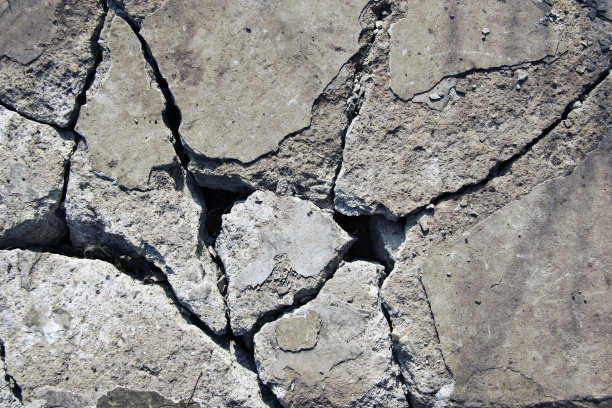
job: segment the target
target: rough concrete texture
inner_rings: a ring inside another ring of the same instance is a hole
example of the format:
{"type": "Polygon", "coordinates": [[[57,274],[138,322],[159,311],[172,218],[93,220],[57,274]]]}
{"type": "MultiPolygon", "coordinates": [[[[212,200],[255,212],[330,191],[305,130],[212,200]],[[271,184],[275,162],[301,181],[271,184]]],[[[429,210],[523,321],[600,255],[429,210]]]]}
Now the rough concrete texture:
{"type": "Polygon", "coordinates": [[[438,202],[434,208],[426,209],[407,218],[405,230],[406,239],[400,251],[396,253],[396,259],[408,261],[427,252],[429,247],[455,235],[461,235],[478,222],[492,214],[512,201],[523,197],[539,184],[554,177],[570,174],[587,153],[597,148],[604,138],[611,134],[612,124],[612,109],[609,101],[612,96],[612,80],[608,77],[601,82],[581,103],[576,105],[560,123],[521,156],[501,169],[498,175],[485,183],[469,188],[461,194],[449,196],[438,202]]]}
{"type": "Polygon", "coordinates": [[[255,337],[255,357],[260,378],[270,387],[284,406],[289,407],[405,407],[407,404],[392,355],[388,324],[383,314],[379,297],[379,284],[384,274],[384,268],[379,265],[360,261],[345,264],[339,268],[313,301],[272,323],[265,324],[255,337]]]}
{"type": "Polygon", "coordinates": [[[391,325],[394,353],[399,362],[412,404],[418,407],[444,407],[448,400],[448,394],[453,391],[454,383],[451,373],[447,370],[427,299],[420,280],[420,268],[403,263],[396,263],[394,269],[382,286],[381,294],[383,305],[389,316],[391,325]]]}
{"type": "Polygon", "coordinates": [[[17,1],[1,0],[0,5],[0,85],[0,102],[31,118],[64,127],[68,126],[78,109],[77,98],[83,91],[87,77],[94,66],[96,54],[95,39],[104,19],[103,4],[97,1],[59,0],[49,0],[17,1]]]}
{"type": "Polygon", "coordinates": [[[194,153],[210,158],[231,159],[247,162],[276,149],[283,138],[310,125],[313,102],[336,76],[345,62],[358,50],[358,40],[361,29],[359,16],[367,0],[327,0],[314,4],[292,0],[268,1],[237,1],[230,4],[208,1],[167,0],[159,10],[145,19],[142,32],[169,83],[170,88],[183,115],[180,131],[185,142],[194,153]]]}
{"type": "Polygon", "coordinates": [[[74,147],[74,141],[71,133],[31,121],[0,106],[0,177],[2,181],[0,185],[0,247],[38,245],[52,245],[63,240],[67,232],[64,221],[58,213],[64,186],[64,179],[71,153],[74,147]]]}
{"type": "MultiPolygon", "coordinates": [[[[389,54],[393,55],[393,39],[388,32],[392,24],[411,12],[397,4],[391,16],[382,21],[371,51],[366,61],[362,82],[365,90],[364,101],[358,116],[351,124],[347,133],[342,166],[335,188],[335,208],[348,215],[381,213],[390,217],[407,215],[423,207],[441,195],[481,181],[501,162],[516,155],[562,116],[568,104],[577,99],[588,85],[593,84],[609,67],[610,25],[604,20],[587,18],[589,9],[574,1],[556,1],[547,13],[548,30],[553,30],[562,46],[551,59],[534,61],[527,57],[522,65],[517,61],[510,67],[471,71],[458,76],[456,85],[445,94],[435,91],[428,95],[431,100],[448,99],[448,103],[442,110],[432,109],[428,105],[399,99],[389,86],[389,54]]],[[[462,27],[482,26],[481,14],[462,14],[462,27]]],[[[449,38],[439,37],[444,44],[463,40],[463,30],[454,30],[449,38]]],[[[418,31],[429,25],[426,19],[416,23],[414,30],[418,31]]],[[[492,2],[492,7],[509,7],[510,3],[492,2]]],[[[440,25],[445,27],[453,21],[448,17],[440,25]]],[[[515,32],[514,26],[506,24],[506,31],[515,32]]]]}
{"type": "Polygon", "coordinates": [[[570,176],[554,179],[538,186],[522,199],[511,203],[470,230],[469,238],[457,237],[430,251],[423,263],[423,282],[428,294],[446,362],[456,381],[451,400],[474,405],[524,405],[547,401],[607,397],[612,377],[609,362],[612,357],[607,346],[612,340],[612,325],[606,317],[612,312],[609,300],[612,263],[609,254],[609,243],[612,239],[609,211],[611,192],[612,144],[609,139],[601,148],[589,154],[570,176]]]}
{"type": "Polygon", "coordinates": [[[223,216],[222,230],[217,240],[216,249],[224,266],[228,282],[227,299],[232,332],[236,335],[244,335],[250,333],[261,318],[289,307],[305,297],[315,293],[335,269],[354,240],[334,222],[332,215],[321,210],[310,202],[293,197],[278,196],[271,192],[257,191],[249,196],[246,201],[234,205],[230,213],[223,216]]]}
{"type": "Polygon", "coordinates": [[[125,275],[106,262],[94,260],[79,260],[57,255],[15,250],[0,251],[1,297],[3,306],[0,316],[0,338],[4,341],[6,369],[21,389],[23,401],[27,406],[91,407],[112,405],[98,403],[108,401],[108,392],[117,398],[130,392],[142,390],[154,391],[175,402],[189,397],[200,372],[204,373],[196,388],[194,400],[202,406],[264,407],[255,374],[242,365],[243,352],[234,345],[218,345],[183,318],[176,307],[168,300],[162,286],[145,285],[125,275]]]}
{"type": "Polygon", "coordinates": [[[99,0],[0,1],[0,114],[0,220],[0,339],[0,406],[57,407],[323,407],[432,407],[601,408],[611,406],[610,304],[610,152],[612,144],[610,0],[439,0],[351,0],[307,2],[292,0],[99,0]],[[187,402],[195,384],[195,405],[187,402]]]}
{"type": "Polygon", "coordinates": [[[109,0],[108,5],[119,14],[123,14],[127,18],[139,26],[146,17],[160,8],[166,0],[109,0]]]}
{"type": "Polygon", "coordinates": [[[202,251],[203,228],[200,224],[205,217],[206,208],[199,191],[192,178],[177,164],[151,172],[150,189],[145,191],[123,189],[113,181],[93,171],[86,146],[82,141],[73,155],[65,207],[72,243],[80,247],[91,245],[101,246],[106,252],[145,257],[165,273],[181,304],[197,315],[213,332],[221,334],[226,330],[225,304],[216,285],[221,273],[206,250],[202,251]]]}
{"type": "Polygon", "coordinates": [[[164,106],[163,96],[142,53],[140,42],[128,24],[109,11],[101,38],[103,61],[99,66],[96,73],[96,80],[87,93],[87,103],[81,109],[76,128],[79,133],[84,136],[91,151],[92,168],[96,171],[105,174],[127,188],[146,188],[153,167],[172,163],[175,158],[175,153],[171,143],[172,136],[162,117],[164,106]]]}
{"type": "MultiPolygon", "coordinates": [[[[415,406],[432,406],[445,403],[453,386],[445,367],[427,299],[420,280],[422,269],[418,266],[420,257],[432,251],[450,239],[465,240],[471,227],[507,204],[528,194],[535,186],[554,177],[570,174],[578,163],[605,138],[609,137],[612,126],[609,102],[612,82],[608,77],[590,93],[580,106],[570,112],[566,119],[499,175],[485,184],[469,189],[463,194],[450,197],[440,202],[434,207],[407,218],[405,229],[406,239],[397,252],[389,252],[396,266],[382,287],[383,303],[389,314],[393,329],[394,347],[415,406]]],[[[498,249],[499,254],[504,253],[503,249],[498,249]]]]}
{"type": "MultiPolygon", "coordinates": [[[[310,127],[281,141],[278,150],[249,163],[244,163],[234,160],[211,160],[201,157],[193,157],[189,164],[189,169],[195,176],[199,184],[211,188],[235,191],[270,190],[285,195],[295,195],[311,201],[323,208],[332,208],[333,204],[331,197],[334,180],[342,158],[342,137],[349,123],[346,102],[352,96],[353,84],[352,80],[347,80],[336,89],[329,89],[324,92],[313,108],[310,127]]],[[[354,76],[355,67],[352,65],[346,69],[350,79],[354,76]]]]}
{"type": "Polygon", "coordinates": [[[405,3],[406,17],[392,24],[390,28],[390,88],[401,98],[410,99],[416,94],[429,90],[444,77],[455,75],[470,70],[515,65],[530,61],[536,61],[556,54],[559,47],[558,33],[553,24],[548,24],[546,3],[529,0],[519,0],[511,2],[502,2],[491,0],[477,2],[463,1],[442,1],[430,4],[423,0],[410,0],[405,3]]]}

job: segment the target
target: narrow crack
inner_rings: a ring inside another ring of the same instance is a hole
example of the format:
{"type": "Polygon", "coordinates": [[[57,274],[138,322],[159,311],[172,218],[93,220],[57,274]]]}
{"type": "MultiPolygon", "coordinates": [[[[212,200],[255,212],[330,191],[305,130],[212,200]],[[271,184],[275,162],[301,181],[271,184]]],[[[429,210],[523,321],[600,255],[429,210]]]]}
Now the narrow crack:
{"type": "Polygon", "coordinates": [[[9,388],[14,397],[22,403],[23,403],[22,394],[21,388],[13,377],[9,373],[8,375],[8,370],[6,366],[6,351],[4,343],[0,338],[0,358],[2,359],[4,370],[4,380],[9,388]]]}
{"type": "Polygon", "coordinates": [[[147,62],[152,70],[157,84],[161,91],[165,101],[165,106],[162,115],[165,124],[171,131],[173,138],[173,147],[182,167],[187,171],[190,159],[184,146],[179,131],[182,119],[182,115],[180,110],[170,89],[168,82],[162,74],[156,59],[155,59],[149,46],[144,38],[140,33],[140,28],[125,10],[119,9],[118,16],[126,21],[140,42],[143,54],[147,62]]]}
{"type": "Polygon", "coordinates": [[[76,106],[71,116],[72,116],[67,129],[74,131],[82,106],[86,104],[87,100],[87,93],[94,82],[96,73],[99,66],[103,60],[103,55],[101,47],[99,44],[101,33],[104,27],[105,21],[108,14],[108,6],[104,0],[102,3],[104,12],[94,31],[94,33],[91,39],[91,46],[94,57],[94,63],[87,74],[85,84],[79,95],[75,99],[76,106]]]}
{"type": "MultiPolygon", "coordinates": [[[[547,127],[536,137],[528,143],[519,151],[507,159],[499,162],[490,169],[486,177],[478,182],[466,184],[454,191],[450,192],[445,192],[432,199],[430,203],[436,205],[451,198],[460,196],[469,191],[481,189],[494,179],[505,174],[514,163],[530,151],[543,139],[545,138],[560,125],[563,121],[567,119],[570,112],[574,109],[573,107],[576,102],[583,102],[597,86],[603,82],[609,75],[610,71],[610,67],[605,71],[593,82],[585,87],[579,96],[567,104],[562,114],[547,127]]],[[[425,205],[415,209],[401,218],[404,219],[408,217],[413,216],[427,209],[425,205]]]]}
{"type": "MultiPolygon", "coordinates": [[[[395,347],[393,347],[393,339],[390,337],[392,359],[398,369],[398,379],[402,385],[404,389],[404,395],[406,399],[409,408],[413,408],[412,398],[409,389],[407,385],[408,384],[405,378],[401,369],[401,365],[395,351],[395,347]]],[[[389,313],[386,309],[381,302],[381,310],[384,316],[389,327],[389,333],[391,337],[393,331],[393,327],[391,319],[389,313]]],[[[380,284],[381,289],[382,286],[387,277],[386,276],[380,284]]]]}
{"type": "Polygon", "coordinates": [[[1,106],[9,111],[13,112],[30,121],[43,125],[50,126],[56,129],[60,129],[65,130],[65,128],[62,128],[54,123],[48,122],[38,119],[32,117],[27,114],[16,109],[12,106],[0,101],[0,106],[1,106]]]}

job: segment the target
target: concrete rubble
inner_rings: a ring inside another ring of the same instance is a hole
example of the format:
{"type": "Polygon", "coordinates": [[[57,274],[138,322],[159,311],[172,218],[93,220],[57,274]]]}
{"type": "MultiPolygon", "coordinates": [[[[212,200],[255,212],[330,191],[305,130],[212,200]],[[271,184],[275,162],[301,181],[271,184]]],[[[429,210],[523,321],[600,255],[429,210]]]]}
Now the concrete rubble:
{"type": "Polygon", "coordinates": [[[230,213],[223,216],[223,228],[217,240],[216,249],[224,266],[228,281],[227,298],[232,332],[236,335],[244,335],[251,332],[261,318],[276,313],[317,292],[328,277],[332,274],[354,240],[335,223],[330,214],[325,213],[313,204],[293,197],[276,196],[273,192],[257,191],[244,202],[235,204],[230,213]]]}
{"type": "Polygon", "coordinates": [[[359,407],[448,408],[608,407],[612,402],[610,287],[612,105],[610,0],[438,0],[322,0],[314,3],[295,0],[99,0],[88,2],[69,0],[0,1],[0,407],[84,407],[359,407]]]}
{"type": "Polygon", "coordinates": [[[95,42],[104,21],[104,13],[102,1],[84,1],[36,0],[24,2],[19,1],[1,0],[0,5],[0,47],[0,102],[35,120],[64,127],[68,127],[78,112],[79,105],[77,100],[85,88],[88,75],[94,68],[96,57],[98,53],[95,42]]]}
{"type": "Polygon", "coordinates": [[[264,407],[256,374],[242,365],[243,352],[232,343],[222,347],[185,320],[167,298],[163,288],[155,285],[145,285],[127,276],[108,263],[95,260],[79,260],[57,255],[14,250],[0,251],[1,293],[3,308],[0,314],[0,336],[4,342],[6,370],[21,388],[22,403],[29,407],[61,406],[66,407],[96,407],[107,393],[124,394],[130,391],[154,389],[165,398],[175,402],[189,397],[201,370],[206,373],[197,384],[194,400],[202,406],[264,407]]]}
{"type": "Polygon", "coordinates": [[[52,245],[63,240],[67,232],[64,221],[58,213],[62,199],[65,175],[74,145],[74,138],[71,133],[29,120],[0,106],[0,174],[2,181],[0,185],[0,246],[52,245]]]}
{"type": "Polygon", "coordinates": [[[270,387],[285,407],[316,406],[343,407],[369,407],[373,406],[396,407],[405,407],[407,403],[398,376],[398,371],[392,356],[388,325],[382,310],[379,295],[379,286],[384,270],[382,266],[362,261],[343,264],[325,285],[314,300],[277,320],[264,326],[255,336],[255,358],[262,381],[270,387]]]}
{"type": "Polygon", "coordinates": [[[93,171],[86,145],[82,141],[73,155],[65,205],[71,241],[74,245],[85,248],[92,245],[101,247],[106,253],[116,253],[132,257],[143,256],[163,272],[174,289],[181,304],[197,315],[215,333],[224,334],[227,324],[225,313],[225,304],[217,285],[221,272],[208,253],[203,249],[201,220],[205,215],[206,207],[192,178],[178,164],[151,172],[150,189],[144,191],[123,189],[115,182],[93,171]]]}

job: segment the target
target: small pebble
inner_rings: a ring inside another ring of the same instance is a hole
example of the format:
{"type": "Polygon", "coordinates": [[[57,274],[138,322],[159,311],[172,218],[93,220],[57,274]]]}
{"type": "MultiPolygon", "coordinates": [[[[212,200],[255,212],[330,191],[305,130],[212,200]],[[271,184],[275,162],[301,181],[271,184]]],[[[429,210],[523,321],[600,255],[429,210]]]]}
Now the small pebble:
{"type": "Polygon", "coordinates": [[[528,76],[528,72],[527,71],[523,69],[520,69],[516,71],[517,73],[517,77],[518,81],[522,82],[522,81],[526,80],[528,76]]]}
{"type": "Polygon", "coordinates": [[[425,207],[427,208],[425,209],[430,211],[434,209],[435,208],[434,204],[429,204],[425,207]]]}
{"type": "Polygon", "coordinates": [[[430,94],[429,97],[430,100],[435,101],[442,99],[444,95],[441,94],[437,92],[434,92],[430,94]]]}
{"type": "Polygon", "coordinates": [[[419,224],[421,229],[423,233],[427,233],[429,230],[428,222],[428,218],[425,216],[419,220],[419,224]]]}

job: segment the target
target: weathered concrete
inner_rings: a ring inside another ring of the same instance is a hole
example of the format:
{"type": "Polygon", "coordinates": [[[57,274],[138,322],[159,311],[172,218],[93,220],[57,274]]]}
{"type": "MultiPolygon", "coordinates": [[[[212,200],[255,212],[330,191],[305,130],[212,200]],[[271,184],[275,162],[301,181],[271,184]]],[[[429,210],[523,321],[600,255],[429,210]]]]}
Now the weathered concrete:
{"type": "Polygon", "coordinates": [[[368,1],[364,0],[325,1],[316,5],[293,0],[269,1],[240,1],[228,4],[211,1],[197,2],[182,0],[168,0],[160,9],[144,20],[142,34],[147,41],[182,111],[181,135],[193,153],[211,158],[232,159],[247,162],[276,149],[284,137],[309,126],[313,102],[336,76],[345,62],[358,50],[358,39],[361,29],[358,17],[368,1]]]}
{"type": "Polygon", "coordinates": [[[66,1],[53,0],[15,1],[2,0],[0,4],[0,92],[0,102],[13,107],[18,111],[37,120],[66,127],[74,116],[77,105],[76,98],[83,90],[87,76],[93,67],[95,58],[94,36],[103,21],[103,2],[70,0],[66,1]]]}
{"type": "Polygon", "coordinates": [[[430,251],[423,263],[423,281],[428,294],[446,363],[456,379],[452,401],[474,405],[525,405],[558,400],[595,399],[609,396],[611,350],[604,346],[612,341],[612,326],[606,316],[612,312],[609,300],[612,263],[608,245],[612,239],[610,217],[612,146],[609,139],[601,148],[589,154],[570,176],[554,179],[535,188],[525,198],[513,202],[474,227],[466,237],[456,237],[430,251]]]}
{"type": "MultiPolygon", "coordinates": [[[[365,65],[362,87],[365,93],[363,105],[347,133],[342,166],[335,188],[335,208],[348,215],[381,213],[390,216],[403,216],[418,210],[445,193],[454,192],[464,186],[480,182],[501,162],[514,156],[560,118],[569,104],[580,97],[585,87],[595,82],[609,67],[609,25],[605,20],[588,18],[588,9],[573,0],[556,1],[549,13],[548,24],[557,33],[564,47],[551,63],[540,62],[525,65],[472,72],[461,76],[445,96],[437,101],[449,99],[445,107],[432,109],[428,105],[400,99],[388,86],[389,60],[392,44],[388,30],[392,22],[405,16],[400,7],[396,8],[391,16],[383,21],[365,65]]],[[[517,21],[515,26],[507,27],[510,32],[520,31],[521,22],[517,21]]],[[[441,44],[431,44],[432,49],[445,46],[441,38],[441,44]]],[[[474,27],[480,21],[475,16],[474,27]]],[[[511,3],[495,2],[501,6],[511,3]]]]}
{"type": "Polygon", "coordinates": [[[285,407],[312,407],[316,406],[337,407],[403,407],[407,405],[392,356],[388,325],[381,309],[378,286],[384,273],[382,266],[361,261],[345,264],[340,267],[314,300],[276,321],[265,325],[255,336],[255,356],[260,378],[270,387],[285,407]],[[286,339],[286,330],[295,333],[292,338],[286,339]]]}
{"type": "MultiPolygon", "coordinates": [[[[431,406],[437,403],[443,404],[451,389],[451,382],[444,366],[427,299],[420,280],[422,269],[418,267],[420,257],[441,245],[450,237],[457,236],[464,239],[472,226],[514,200],[522,198],[542,182],[558,176],[570,174],[587,153],[595,149],[605,136],[609,136],[612,123],[609,100],[612,89],[612,81],[608,78],[593,90],[580,106],[570,112],[568,118],[498,176],[485,185],[470,189],[459,195],[448,197],[432,208],[421,211],[406,220],[405,240],[398,251],[389,250],[385,252],[396,265],[393,271],[385,281],[382,289],[383,305],[387,308],[392,323],[394,347],[411,395],[416,406],[431,406]]],[[[398,225],[387,221],[390,227],[398,225]]],[[[380,234],[383,242],[386,234],[380,234]]]]}
{"type": "Polygon", "coordinates": [[[71,153],[74,147],[74,141],[71,133],[58,130],[50,126],[31,121],[0,106],[0,176],[2,181],[0,185],[0,247],[39,245],[52,245],[62,240],[67,232],[64,222],[58,212],[64,186],[64,178],[71,153]]]}
{"type": "Polygon", "coordinates": [[[171,131],[165,126],[162,116],[164,107],[163,96],[156,83],[142,52],[140,42],[127,23],[112,12],[108,13],[100,43],[103,50],[103,61],[96,71],[96,80],[87,93],[87,104],[82,107],[75,129],[86,138],[91,154],[92,166],[94,170],[113,178],[120,184],[129,188],[146,188],[153,167],[172,163],[175,158],[175,153],[171,143],[171,131]]]}
{"type": "Polygon", "coordinates": [[[99,245],[111,253],[118,253],[130,256],[143,256],[162,270],[167,276],[180,302],[194,313],[216,333],[224,333],[227,325],[224,302],[216,283],[222,273],[202,246],[205,232],[201,223],[205,216],[206,208],[195,181],[177,164],[152,171],[148,191],[124,190],[111,180],[92,171],[87,147],[82,141],[73,155],[65,206],[72,244],[79,246],[99,245]]]}
{"type": "Polygon", "coordinates": [[[527,0],[517,0],[510,2],[487,0],[478,2],[449,0],[441,1],[432,4],[424,0],[410,0],[405,3],[406,17],[391,25],[390,72],[390,88],[401,98],[410,99],[416,94],[429,90],[443,78],[473,69],[486,69],[494,67],[518,65],[524,62],[540,60],[547,56],[553,56],[557,53],[559,38],[554,25],[548,24],[546,3],[527,0]]]}
{"type": "Polygon", "coordinates": [[[228,283],[227,299],[232,330],[235,335],[244,335],[250,333],[261,318],[290,306],[306,296],[314,294],[323,284],[328,276],[333,272],[354,240],[334,222],[331,214],[322,211],[312,203],[293,197],[278,196],[271,192],[257,191],[244,202],[235,204],[230,213],[223,216],[223,226],[216,245],[216,249],[224,265],[228,283]]]}
{"type": "Polygon", "coordinates": [[[138,25],[140,25],[145,18],[160,8],[163,4],[165,0],[109,0],[109,7],[115,10],[118,14],[125,13],[126,17],[138,25]]]}
{"type": "Polygon", "coordinates": [[[394,353],[399,363],[412,403],[418,407],[444,407],[448,400],[448,393],[453,390],[454,382],[451,374],[446,368],[428,301],[420,280],[421,269],[417,267],[412,267],[407,263],[397,262],[394,269],[385,281],[381,291],[382,303],[389,316],[392,329],[391,335],[393,342],[394,353]]]}
{"type": "Polygon", "coordinates": [[[171,400],[187,399],[196,383],[199,373],[203,373],[195,392],[194,400],[202,406],[264,407],[255,372],[244,367],[245,353],[232,344],[223,347],[215,343],[195,326],[185,320],[160,286],[141,284],[102,261],[74,259],[56,255],[15,250],[0,252],[0,278],[2,282],[0,296],[3,306],[0,312],[0,337],[5,344],[7,370],[21,387],[23,402],[30,406],[94,407],[100,398],[100,406],[109,406],[109,394],[117,397],[142,390],[154,391],[171,400]]]}
{"type": "Polygon", "coordinates": [[[608,102],[612,96],[612,80],[608,77],[595,88],[584,100],[568,113],[567,118],[523,155],[513,162],[493,179],[482,185],[467,189],[462,194],[452,195],[437,203],[434,209],[417,212],[406,220],[406,239],[397,255],[396,259],[412,262],[412,259],[427,252],[429,247],[442,242],[451,236],[461,235],[481,220],[489,216],[512,201],[523,197],[539,184],[555,177],[569,175],[584,158],[588,152],[595,150],[605,137],[609,136],[612,128],[612,107],[608,102]],[[422,227],[425,222],[427,230],[422,227]]]}

